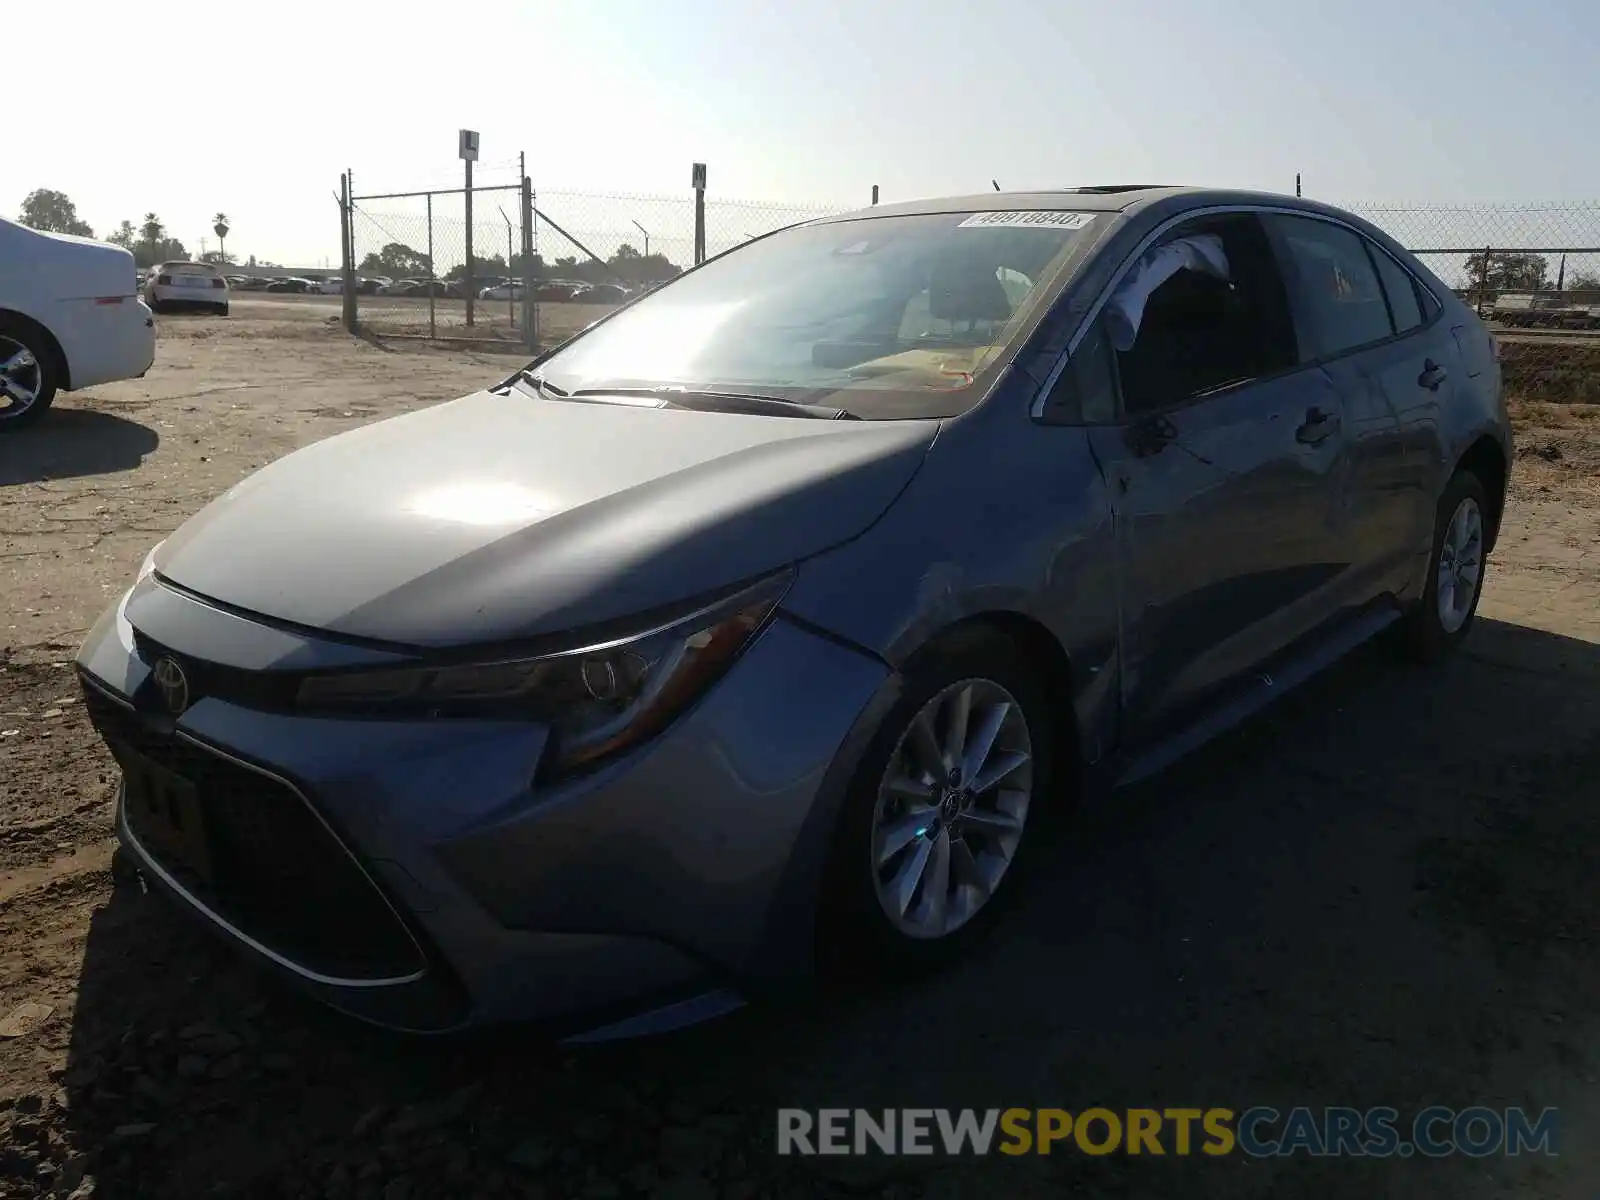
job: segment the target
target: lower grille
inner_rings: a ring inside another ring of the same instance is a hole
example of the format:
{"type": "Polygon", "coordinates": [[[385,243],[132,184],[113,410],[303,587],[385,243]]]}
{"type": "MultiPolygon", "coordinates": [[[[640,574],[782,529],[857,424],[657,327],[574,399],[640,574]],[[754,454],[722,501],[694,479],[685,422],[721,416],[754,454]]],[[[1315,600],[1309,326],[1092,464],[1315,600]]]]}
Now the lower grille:
{"type": "Polygon", "coordinates": [[[87,683],[84,687],[87,713],[123,769],[125,789],[124,818],[143,849],[194,898],[249,937],[296,965],[328,979],[372,982],[416,977],[427,966],[417,942],[378,889],[308,804],[289,786],[157,727],[87,683]]]}

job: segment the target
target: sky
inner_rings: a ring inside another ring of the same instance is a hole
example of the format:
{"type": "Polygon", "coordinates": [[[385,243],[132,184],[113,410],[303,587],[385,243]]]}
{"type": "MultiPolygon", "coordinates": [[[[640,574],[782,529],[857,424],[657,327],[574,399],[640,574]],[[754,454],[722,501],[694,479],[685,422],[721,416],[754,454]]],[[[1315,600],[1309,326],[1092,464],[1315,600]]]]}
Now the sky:
{"type": "MultiPolygon", "coordinates": [[[[481,132],[478,182],[515,182],[519,151],[541,196],[568,193],[558,224],[649,224],[661,249],[686,244],[691,162],[708,163],[708,196],[840,209],[866,204],[875,183],[886,201],[1009,187],[1171,181],[1292,192],[1299,171],[1306,194],[1335,202],[1441,206],[1599,201],[1600,5],[1588,0],[1206,0],[859,0],[851,5],[821,0],[476,0],[460,5],[289,0],[239,7],[181,0],[14,4],[6,41],[39,50],[7,58],[6,95],[32,98],[28,138],[0,172],[0,213],[13,217],[33,187],[65,190],[98,234],[153,210],[193,253],[215,246],[211,214],[230,215],[229,252],[303,267],[338,261],[338,175],[350,168],[359,194],[459,186],[458,128],[481,132]],[[672,198],[628,208],[570,196],[591,191],[672,198]]],[[[424,236],[420,201],[373,202],[361,244],[424,236]]],[[[717,236],[740,237],[744,225],[774,223],[780,210],[717,210],[717,236]]],[[[1450,240],[1477,232],[1447,215],[1426,232],[1450,240]]],[[[474,227],[481,244],[501,224],[481,203],[474,227]]]]}

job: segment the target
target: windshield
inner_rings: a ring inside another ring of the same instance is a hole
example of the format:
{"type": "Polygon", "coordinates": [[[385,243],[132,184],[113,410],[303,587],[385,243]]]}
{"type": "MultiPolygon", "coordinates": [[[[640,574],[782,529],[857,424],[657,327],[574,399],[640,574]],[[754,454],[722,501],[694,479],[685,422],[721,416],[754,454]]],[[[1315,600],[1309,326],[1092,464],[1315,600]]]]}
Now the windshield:
{"type": "Polygon", "coordinates": [[[868,419],[952,416],[979,401],[1012,348],[1048,301],[1058,272],[1096,219],[1095,213],[1020,211],[876,217],[802,226],[751,242],[649,295],[539,364],[539,376],[561,392],[658,386],[764,395],[835,407],[868,419]]]}

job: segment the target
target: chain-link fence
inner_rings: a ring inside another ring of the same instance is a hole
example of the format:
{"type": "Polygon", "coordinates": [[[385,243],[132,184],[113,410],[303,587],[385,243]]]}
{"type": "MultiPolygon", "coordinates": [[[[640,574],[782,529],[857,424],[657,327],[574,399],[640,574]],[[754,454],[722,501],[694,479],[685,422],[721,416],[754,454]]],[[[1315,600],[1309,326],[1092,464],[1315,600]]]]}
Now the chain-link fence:
{"type": "Polygon", "coordinates": [[[1521,399],[1600,402],[1600,201],[1559,204],[1457,206],[1343,205],[1378,225],[1417,255],[1434,273],[1474,307],[1494,331],[1500,344],[1507,394],[1521,399]]]}
{"type": "Polygon", "coordinates": [[[840,210],[843,206],[776,204],[670,196],[540,190],[534,191],[532,216],[535,263],[541,284],[535,289],[536,323],[542,345],[563,340],[634,294],[673,277],[698,262],[773,230],[840,210]],[[700,255],[696,253],[697,229],[700,233],[700,255]]]}
{"type": "Polygon", "coordinates": [[[346,324],[386,336],[521,342],[533,347],[558,343],[632,297],[711,256],[779,228],[845,207],[706,200],[703,190],[680,197],[533,189],[525,184],[350,196],[341,206],[345,242],[346,324]]]}
{"type": "MultiPolygon", "coordinates": [[[[850,207],[844,204],[779,204],[708,198],[703,189],[677,196],[538,189],[527,183],[473,189],[469,223],[467,194],[461,189],[354,197],[346,207],[348,274],[355,294],[347,298],[346,321],[389,335],[500,340],[542,347],[562,341],[619,304],[701,260],[782,227],[850,207]],[[467,276],[469,230],[472,261],[470,285],[467,276]]],[[[1474,307],[1499,337],[1508,391],[1526,398],[1600,401],[1600,202],[1474,206],[1357,204],[1343,204],[1388,231],[1474,307]]]]}
{"type": "Polygon", "coordinates": [[[398,337],[465,338],[523,343],[529,339],[524,320],[528,245],[531,237],[523,185],[512,184],[445,190],[352,196],[345,211],[349,247],[346,257],[347,320],[379,334],[398,337]]]}

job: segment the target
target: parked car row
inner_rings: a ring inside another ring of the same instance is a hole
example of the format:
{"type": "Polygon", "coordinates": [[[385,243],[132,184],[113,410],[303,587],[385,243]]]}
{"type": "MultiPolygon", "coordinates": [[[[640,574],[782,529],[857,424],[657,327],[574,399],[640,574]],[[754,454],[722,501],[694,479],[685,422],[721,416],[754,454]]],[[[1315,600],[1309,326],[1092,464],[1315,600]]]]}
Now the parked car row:
{"type": "MultiPolygon", "coordinates": [[[[177,265],[205,272],[229,291],[256,291],[277,294],[343,295],[344,285],[343,275],[275,277],[239,275],[222,276],[213,265],[197,263],[169,264],[153,270],[140,270],[137,281],[140,292],[146,292],[151,278],[177,265]]],[[[533,293],[538,301],[604,304],[621,304],[653,286],[552,280],[538,284],[533,293]]],[[[358,294],[413,297],[463,298],[466,292],[462,280],[395,279],[359,276],[356,289],[358,294]]],[[[519,280],[492,276],[475,281],[475,295],[482,300],[517,301],[524,299],[525,285],[519,280]]],[[[208,306],[215,306],[214,298],[207,296],[208,306]]],[[[226,295],[219,311],[226,312],[226,295]]],[[[207,282],[206,287],[220,286],[207,282]]]]}
{"type": "MultiPolygon", "coordinates": [[[[537,285],[533,294],[537,301],[608,304],[622,304],[643,290],[614,283],[589,283],[551,280],[537,285]]],[[[378,294],[400,296],[427,296],[430,292],[437,297],[460,298],[465,294],[461,281],[401,279],[377,288],[378,294]]],[[[517,301],[524,298],[526,287],[521,281],[492,277],[482,281],[475,294],[480,300],[517,301]]]]}

